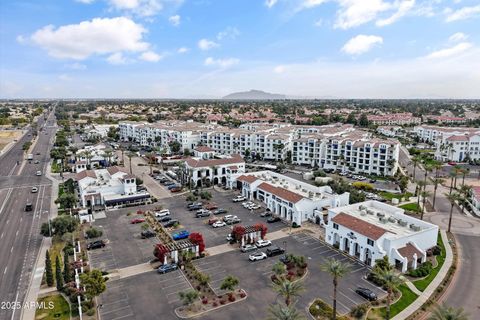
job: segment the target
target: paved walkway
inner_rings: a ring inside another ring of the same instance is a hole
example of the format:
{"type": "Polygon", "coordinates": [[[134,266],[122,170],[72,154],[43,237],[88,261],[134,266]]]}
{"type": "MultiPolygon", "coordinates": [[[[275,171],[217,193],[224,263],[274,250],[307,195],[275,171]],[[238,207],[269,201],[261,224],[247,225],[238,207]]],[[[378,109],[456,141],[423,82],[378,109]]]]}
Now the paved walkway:
{"type": "Polygon", "coordinates": [[[416,300],[405,309],[394,317],[392,320],[401,320],[405,319],[412,314],[422,306],[430,297],[441,283],[447,274],[449,269],[453,262],[453,255],[452,250],[450,245],[445,231],[441,230],[442,239],[446,249],[446,257],[445,261],[440,270],[435,278],[416,300]]]}

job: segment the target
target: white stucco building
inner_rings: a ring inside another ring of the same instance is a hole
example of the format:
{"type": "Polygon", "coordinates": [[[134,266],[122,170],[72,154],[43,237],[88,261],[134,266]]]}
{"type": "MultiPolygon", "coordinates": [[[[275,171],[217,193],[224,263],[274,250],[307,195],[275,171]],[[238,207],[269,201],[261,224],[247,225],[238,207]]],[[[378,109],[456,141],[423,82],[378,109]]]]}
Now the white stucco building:
{"type": "Polygon", "coordinates": [[[329,186],[318,187],[272,171],[259,171],[259,172],[240,174],[235,174],[230,177],[228,184],[230,187],[240,189],[243,196],[251,200],[257,200],[263,203],[274,214],[287,221],[294,222],[298,225],[307,220],[319,222],[322,216],[322,212],[328,208],[348,205],[350,193],[345,193],[340,195],[334,194],[329,186]]]}
{"type": "Polygon", "coordinates": [[[143,202],[149,199],[150,195],[146,192],[137,192],[136,177],[129,174],[119,167],[110,167],[106,169],[92,170],[82,171],[76,174],[75,178],[78,184],[78,187],[81,207],[87,208],[98,209],[102,207],[110,207],[139,202],[143,202]]]}
{"type": "Polygon", "coordinates": [[[328,209],[328,223],[325,227],[325,238],[327,242],[372,267],[376,260],[388,256],[389,262],[405,273],[408,268],[416,269],[418,264],[426,261],[426,251],[437,244],[438,226],[404,214],[404,210],[381,202],[371,200],[342,207],[328,209]]]}

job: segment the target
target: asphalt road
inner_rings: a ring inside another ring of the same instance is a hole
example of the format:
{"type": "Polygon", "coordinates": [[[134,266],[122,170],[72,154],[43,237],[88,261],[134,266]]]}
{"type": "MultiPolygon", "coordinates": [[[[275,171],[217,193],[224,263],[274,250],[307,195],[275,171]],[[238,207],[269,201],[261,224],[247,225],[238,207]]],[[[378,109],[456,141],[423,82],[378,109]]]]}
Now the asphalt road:
{"type": "Polygon", "coordinates": [[[0,159],[0,279],[0,301],[3,305],[0,309],[0,319],[19,319],[21,310],[13,307],[17,304],[24,305],[24,300],[41,243],[42,238],[39,233],[42,222],[47,221],[51,200],[51,182],[44,177],[49,159],[49,153],[55,131],[55,119],[52,111],[45,124],[44,118],[40,117],[38,121],[38,128],[43,127],[42,131],[38,133],[37,141],[33,148],[34,160],[39,160],[40,164],[29,163],[25,159],[25,155],[22,149],[23,144],[32,138],[30,134],[31,130],[23,137],[6,153],[0,159]],[[26,201],[33,203],[33,211],[24,212],[26,201]],[[38,186],[38,193],[30,192],[33,186],[38,186]],[[42,171],[42,176],[35,176],[36,171],[42,171]]]}

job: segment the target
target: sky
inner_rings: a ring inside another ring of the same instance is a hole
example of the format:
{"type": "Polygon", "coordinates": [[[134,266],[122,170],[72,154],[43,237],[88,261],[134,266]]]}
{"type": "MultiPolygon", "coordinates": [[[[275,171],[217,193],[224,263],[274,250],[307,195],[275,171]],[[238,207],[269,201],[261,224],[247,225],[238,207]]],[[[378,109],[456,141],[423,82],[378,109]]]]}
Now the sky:
{"type": "Polygon", "coordinates": [[[72,0],[1,0],[0,5],[0,98],[219,98],[230,93],[254,89],[306,98],[480,98],[480,0],[472,0],[72,0]]]}

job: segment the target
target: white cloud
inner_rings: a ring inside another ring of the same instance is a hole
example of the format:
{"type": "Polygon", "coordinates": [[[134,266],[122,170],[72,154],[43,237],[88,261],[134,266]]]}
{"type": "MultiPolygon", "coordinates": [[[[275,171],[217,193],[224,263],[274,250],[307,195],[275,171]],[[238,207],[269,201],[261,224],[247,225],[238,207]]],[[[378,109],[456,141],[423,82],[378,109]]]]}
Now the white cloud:
{"type": "Polygon", "coordinates": [[[76,0],[74,1],[79,2],[85,4],[90,4],[94,2],[96,0],[76,0]]]}
{"type": "Polygon", "coordinates": [[[116,18],[96,18],[90,21],[86,21],[76,24],[62,26],[56,29],[53,25],[46,26],[36,31],[31,37],[32,41],[39,46],[47,50],[49,55],[58,58],[67,58],[79,60],[83,60],[94,54],[106,54],[124,51],[138,52],[148,50],[149,44],[142,41],[143,34],[147,31],[142,26],[125,17],[118,17],[116,18]]]}
{"type": "Polygon", "coordinates": [[[67,68],[75,70],[85,70],[87,68],[86,65],[76,62],[71,64],[66,65],[67,68]]]}
{"type": "Polygon", "coordinates": [[[358,26],[371,21],[375,19],[379,13],[386,11],[392,8],[391,4],[387,3],[382,0],[338,0],[340,8],[337,12],[337,18],[334,27],[336,28],[347,29],[358,26]]]}
{"type": "Polygon", "coordinates": [[[108,63],[115,65],[119,65],[124,64],[127,62],[126,59],[121,52],[117,52],[112,54],[106,59],[108,63]]]}
{"type": "Polygon", "coordinates": [[[230,26],[224,30],[218,33],[216,37],[218,41],[219,40],[220,41],[224,39],[235,39],[240,33],[238,29],[234,27],[230,27],[230,26]]]}
{"type": "Polygon", "coordinates": [[[215,59],[211,57],[205,58],[204,65],[209,66],[216,66],[222,68],[226,68],[230,67],[239,63],[239,59],[233,58],[219,59],[215,59]]]}
{"type": "Polygon", "coordinates": [[[152,51],[146,51],[141,54],[139,58],[142,60],[150,62],[156,62],[160,61],[163,57],[163,56],[156,53],[152,51]]]}
{"type": "Polygon", "coordinates": [[[464,41],[468,39],[468,35],[465,34],[461,32],[457,32],[449,37],[449,41],[452,42],[459,42],[464,41]]]}
{"type": "Polygon", "coordinates": [[[463,53],[472,47],[472,44],[467,42],[463,42],[451,47],[435,51],[426,56],[426,58],[431,59],[435,59],[446,58],[458,55],[459,54],[463,53]]]}
{"type": "Polygon", "coordinates": [[[279,65],[275,67],[274,67],[273,71],[278,74],[280,74],[285,72],[286,68],[284,65],[279,65]]]}
{"type": "Polygon", "coordinates": [[[59,79],[63,81],[69,81],[73,79],[68,75],[66,74],[62,74],[58,76],[58,80],[59,79]]]}
{"type": "Polygon", "coordinates": [[[447,14],[446,21],[447,22],[452,22],[460,20],[463,20],[475,17],[480,15],[480,5],[475,5],[477,6],[465,7],[457,10],[453,10],[449,8],[448,7],[445,11],[446,16],[447,14]]]}
{"type": "Polygon", "coordinates": [[[177,26],[180,25],[181,19],[180,15],[173,15],[175,16],[170,16],[168,20],[169,20],[169,21],[173,26],[177,26]]]}
{"type": "Polygon", "coordinates": [[[318,19],[318,20],[314,22],[314,26],[317,27],[321,27],[323,25],[323,21],[322,19],[318,19]]]}
{"type": "Polygon", "coordinates": [[[377,26],[384,26],[389,25],[395,22],[404,16],[413,8],[415,4],[415,0],[405,0],[403,1],[402,1],[397,4],[398,8],[396,12],[388,18],[382,19],[377,20],[376,23],[377,26]]]}
{"type": "Polygon", "coordinates": [[[206,51],[219,46],[219,44],[213,41],[206,39],[202,39],[198,41],[198,46],[201,50],[206,51]]]}
{"type": "Polygon", "coordinates": [[[326,2],[328,0],[303,0],[301,6],[302,8],[306,8],[306,9],[315,7],[320,5],[326,2]]]}
{"type": "Polygon", "coordinates": [[[268,8],[272,8],[278,1],[279,0],[266,0],[265,3],[265,4],[268,8]]]}
{"type": "Polygon", "coordinates": [[[123,10],[130,11],[135,14],[141,16],[145,17],[149,17],[155,15],[164,8],[160,0],[109,0],[111,7],[118,10],[123,10]]]}
{"type": "Polygon", "coordinates": [[[180,47],[179,49],[178,47],[177,53],[183,54],[184,53],[188,52],[189,50],[189,48],[185,47],[180,47]]]}
{"type": "Polygon", "coordinates": [[[19,35],[16,37],[16,41],[21,44],[24,44],[26,41],[25,37],[21,35],[19,35]]]}
{"type": "Polygon", "coordinates": [[[352,38],[343,46],[341,50],[346,53],[352,55],[358,55],[367,52],[372,49],[375,45],[383,43],[383,38],[378,36],[370,35],[359,35],[353,38],[352,38]]]}

